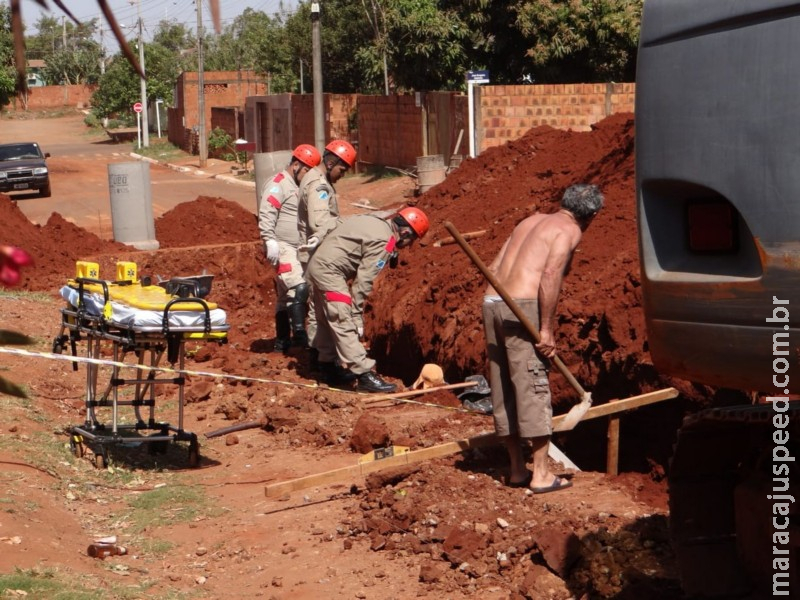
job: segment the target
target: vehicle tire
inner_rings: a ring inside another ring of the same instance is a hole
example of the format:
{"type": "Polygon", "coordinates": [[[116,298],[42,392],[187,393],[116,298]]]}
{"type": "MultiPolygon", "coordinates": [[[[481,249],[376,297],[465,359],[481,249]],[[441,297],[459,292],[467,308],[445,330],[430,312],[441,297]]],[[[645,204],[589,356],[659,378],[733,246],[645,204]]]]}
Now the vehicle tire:
{"type": "Polygon", "coordinates": [[[52,197],[51,196],[51,187],[49,183],[46,187],[42,188],[39,192],[39,197],[46,198],[52,197]]]}

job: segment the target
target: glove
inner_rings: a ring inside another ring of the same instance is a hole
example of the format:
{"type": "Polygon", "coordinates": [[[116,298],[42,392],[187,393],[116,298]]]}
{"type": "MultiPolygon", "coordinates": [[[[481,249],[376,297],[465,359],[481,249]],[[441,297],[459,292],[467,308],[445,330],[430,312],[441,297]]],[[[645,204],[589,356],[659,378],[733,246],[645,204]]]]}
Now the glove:
{"type": "Polygon", "coordinates": [[[363,325],[359,325],[356,329],[359,338],[363,338],[364,334],[364,330],[363,325]]]}
{"type": "Polygon", "coordinates": [[[306,250],[310,251],[315,249],[319,245],[320,241],[317,236],[312,236],[307,239],[306,244],[300,245],[297,250],[306,250]]]}
{"type": "Polygon", "coordinates": [[[278,264],[280,251],[279,245],[277,241],[271,239],[266,242],[266,250],[267,258],[272,265],[274,266],[278,264]]]}
{"type": "Polygon", "coordinates": [[[364,335],[364,327],[363,320],[360,315],[356,315],[358,316],[354,316],[354,319],[356,327],[357,334],[360,340],[364,335]]]}

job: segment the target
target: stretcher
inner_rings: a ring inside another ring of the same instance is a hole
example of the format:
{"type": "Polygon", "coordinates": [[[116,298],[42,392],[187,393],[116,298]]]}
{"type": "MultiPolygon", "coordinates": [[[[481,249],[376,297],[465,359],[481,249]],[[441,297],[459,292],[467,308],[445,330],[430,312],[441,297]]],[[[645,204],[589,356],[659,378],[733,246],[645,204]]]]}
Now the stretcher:
{"type": "Polygon", "coordinates": [[[87,447],[92,450],[96,467],[105,468],[109,461],[109,448],[113,446],[146,444],[151,453],[165,453],[170,442],[188,442],[188,465],[198,466],[200,458],[197,435],[183,429],[185,345],[187,341],[226,343],[229,328],[225,311],[203,298],[210,292],[211,275],[171,279],[153,286],[148,278],[138,280],[136,263],[122,262],[117,264],[117,279],[110,281],[99,279],[99,265],[79,260],[76,277],[61,288],[60,294],[67,304],[61,310],[61,328],[53,343],[53,353],[62,353],[69,343],[73,357],[78,355],[78,343],[85,341],[87,357],[95,360],[87,363],[84,423],[69,427],[71,449],[75,456],[83,457],[87,447]],[[174,425],[156,419],[156,386],[171,386],[177,394],[177,421],[174,425]],[[165,357],[170,370],[157,370],[165,357]],[[108,375],[108,381],[100,386],[101,375],[108,375]],[[130,369],[124,365],[138,365],[145,368],[130,369]],[[132,414],[127,413],[124,407],[132,407],[132,414]]]}

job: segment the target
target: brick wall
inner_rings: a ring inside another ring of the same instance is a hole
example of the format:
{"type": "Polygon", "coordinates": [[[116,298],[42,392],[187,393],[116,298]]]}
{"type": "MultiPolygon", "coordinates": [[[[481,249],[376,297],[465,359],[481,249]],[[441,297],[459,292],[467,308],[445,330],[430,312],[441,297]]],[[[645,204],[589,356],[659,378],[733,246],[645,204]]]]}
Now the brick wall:
{"type": "Polygon", "coordinates": [[[90,99],[97,86],[93,85],[66,85],[62,86],[46,86],[30,88],[25,98],[13,98],[8,110],[33,110],[54,109],[67,107],[74,108],[85,108],[90,106],[90,99]]]}
{"type": "MultiPolygon", "coordinates": [[[[208,71],[203,73],[205,118],[206,133],[211,131],[211,112],[214,107],[244,107],[246,98],[265,94],[267,86],[265,81],[252,71],[208,71]]],[[[192,142],[192,130],[199,124],[198,111],[198,72],[185,72],[180,74],[176,83],[175,108],[169,110],[169,141],[187,151],[196,150],[196,144],[192,142]],[[178,123],[173,127],[173,121],[178,123]]]]}
{"type": "Polygon", "coordinates": [[[358,161],[370,164],[406,167],[415,165],[417,157],[425,154],[423,147],[423,120],[422,107],[417,105],[415,95],[368,96],[359,94],[357,103],[358,109],[358,134],[359,140],[358,161]]]}
{"type": "Polygon", "coordinates": [[[532,127],[547,125],[561,129],[571,129],[576,131],[589,130],[593,124],[612,114],[634,111],[635,83],[601,83],[597,84],[574,84],[495,86],[486,85],[476,86],[476,103],[477,109],[476,122],[477,138],[476,147],[478,152],[520,137],[532,127]]]}

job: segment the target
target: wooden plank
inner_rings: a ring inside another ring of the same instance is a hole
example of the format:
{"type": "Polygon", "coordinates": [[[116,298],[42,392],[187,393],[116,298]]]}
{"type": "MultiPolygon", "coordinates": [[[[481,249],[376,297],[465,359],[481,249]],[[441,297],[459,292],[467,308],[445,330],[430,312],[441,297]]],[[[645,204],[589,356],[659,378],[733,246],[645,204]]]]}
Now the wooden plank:
{"type": "Polygon", "coordinates": [[[448,390],[475,386],[479,383],[472,380],[468,382],[464,382],[433,387],[425,389],[411,390],[401,392],[397,392],[389,394],[373,395],[365,397],[362,401],[368,404],[381,401],[416,396],[430,393],[441,390],[448,390]]]}
{"type": "Polygon", "coordinates": [[[353,478],[392,467],[407,465],[456,453],[469,449],[496,445],[498,441],[494,433],[490,433],[446,443],[401,454],[387,458],[346,467],[265,486],[265,493],[266,497],[277,497],[287,493],[353,478]]]}
{"type": "MultiPolygon", "coordinates": [[[[634,409],[651,404],[674,398],[678,396],[678,391],[674,388],[666,388],[664,389],[655,391],[635,396],[622,400],[612,400],[605,404],[591,407],[585,415],[582,420],[589,420],[617,413],[634,409]]],[[[553,418],[554,425],[564,419],[564,414],[553,418]]]]}
{"type": "MultiPolygon", "coordinates": [[[[442,444],[363,464],[354,465],[266,486],[264,494],[268,497],[277,497],[291,492],[350,479],[388,468],[411,464],[445,456],[469,449],[500,444],[494,432],[442,444]]],[[[676,397],[679,392],[673,388],[667,388],[626,399],[615,401],[589,409],[584,417],[586,420],[618,413],[676,397]]],[[[563,414],[552,419],[554,424],[563,419],[563,414]]],[[[447,385],[425,391],[448,388],[447,385]]],[[[464,387],[462,383],[451,385],[464,387]]],[[[415,394],[422,391],[414,391],[415,394]]]]}

